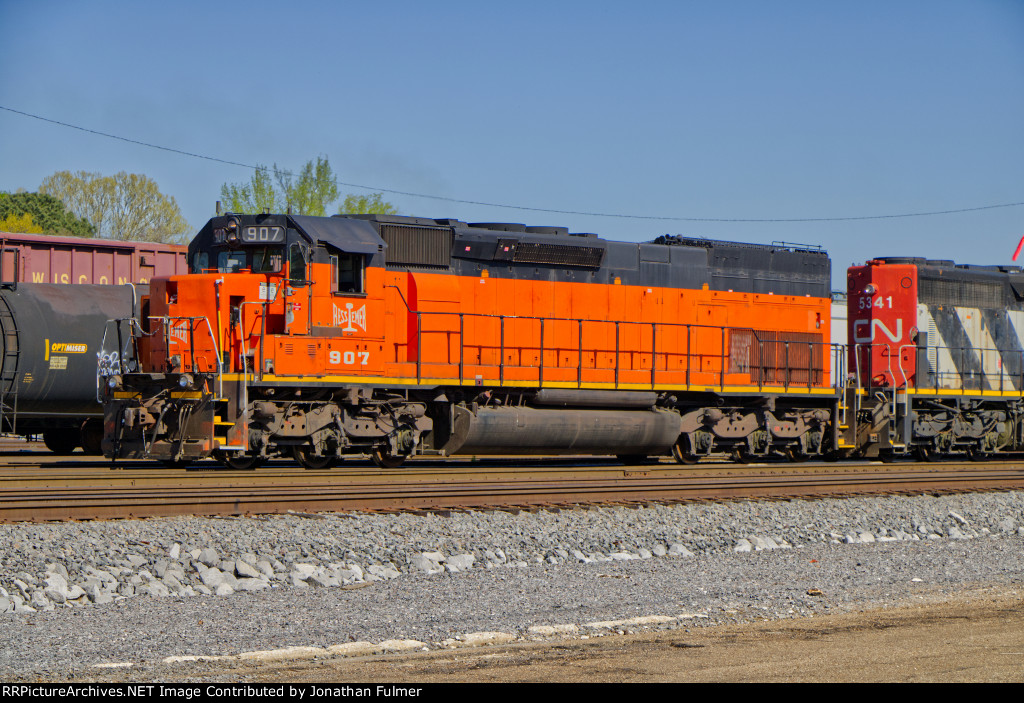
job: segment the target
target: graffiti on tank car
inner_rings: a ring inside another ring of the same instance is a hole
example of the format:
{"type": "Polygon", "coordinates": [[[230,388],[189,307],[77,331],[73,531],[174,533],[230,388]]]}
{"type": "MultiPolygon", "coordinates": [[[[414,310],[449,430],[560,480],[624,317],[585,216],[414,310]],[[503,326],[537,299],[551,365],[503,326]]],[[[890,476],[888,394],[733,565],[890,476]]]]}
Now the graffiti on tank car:
{"type": "Polygon", "coordinates": [[[854,339],[855,343],[864,343],[873,342],[876,337],[876,331],[879,331],[891,341],[898,342],[903,339],[902,318],[897,318],[895,332],[889,329],[883,321],[877,319],[867,320],[857,320],[853,323],[854,339]],[[868,334],[866,336],[860,332],[859,328],[864,326],[870,326],[868,334]]]}

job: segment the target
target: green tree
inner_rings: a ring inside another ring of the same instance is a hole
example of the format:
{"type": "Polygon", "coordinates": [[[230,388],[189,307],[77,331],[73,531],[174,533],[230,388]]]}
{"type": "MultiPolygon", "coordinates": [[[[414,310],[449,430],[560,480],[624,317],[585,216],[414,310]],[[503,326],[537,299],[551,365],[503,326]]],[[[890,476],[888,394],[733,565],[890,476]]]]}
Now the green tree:
{"type": "Polygon", "coordinates": [[[309,161],[305,164],[297,178],[290,172],[278,170],[275,163],[275,170],[280,190],[286,205],[295,214],[319,216],[326,216],[327,206],[337,200],[339,193],[336,179],[326,157],[317,157],[316,163],[309,161]]]}
{"type": "Polygon", "coordinates": [[[16,233],[43,234],[43,228],[33,222],[32,217],[29,213],[17,214],[12,213],[4,218],[0,219],[0,232],[16,233]]]}
{"type": "Polygon", "coordinates": [[[34,225],[40,227],[43,234],[66,236],[90,237],[96,235],[96,230],[88,220],[77,216],[68,210],[63,202],[54,196],[42,193],[21,192],[13,193],[0,193],[0,220],[6,220],[11,217],[21,217],[28,215],[34,225]]]}
{"type": "MultiPolygon", "coordinates": [[[[339,193],[336,177],[326,157],[317,157],[316,161],[309,160],[297,174],[282,169],[275,163],[272,169],[260,164],[248,183],[224,183],[221,188],[221,200],[227,211],[242,214],[258,214],[264,212],[280,212],[289,211],[294,214],[304,215],[325,216],[329,205],[338,199],[339,193]]],[[[369,196],[347,195],[339,212],[352,214],[361,213],[397,214],[397,209],[389,203],[382,201],[380,193],[369,196]]]]}
{"type": "Polygon", "coordinates": [[[112,176],[103,176],[97,173],[60,171],[44,179],[39,191],[60,199],[72,213],[90,222],[98,235],[108,239],[160,242],[180,242],[191,230],[173,197],[162,194],[154,181],[143,175],[120,172],[112,176]]]}
{"type": "Polygon", "coordinates": [[[339,194],[335,175],[326,157],[318,157],[315,162],[311,160],[306,163],[297,175],[281,168],[275,163],[272,169],[259,164],[249,183],[234,184],[224,183],[221,188],[221,198],[228,212],[244,214],[257,214],[262,212],[285,211],[300,215],[324,216],[327,212],[327,206],[337,200],[339,194]],[[277,186],[270,180],[271,170],[277,186]]]}
{"type": "Polygon", "coordinates": [[[242,214],[258,214],[264,212],[282,212],[286,207],[279,198],[267,167],[263,166],[258,166],[254,175],[248,184],[223,184],[221,188],[221,199],[227,211],[242,214]]]}
{"type": "Polygon", "coordinates": [[[374,193],[369,195],[355,195],[351,194],[346,196],[339,210],[339,214],[374,214],[395,215],[399,214],[398,209],[390,203],[382,200],[382,193],[374,193]]]}

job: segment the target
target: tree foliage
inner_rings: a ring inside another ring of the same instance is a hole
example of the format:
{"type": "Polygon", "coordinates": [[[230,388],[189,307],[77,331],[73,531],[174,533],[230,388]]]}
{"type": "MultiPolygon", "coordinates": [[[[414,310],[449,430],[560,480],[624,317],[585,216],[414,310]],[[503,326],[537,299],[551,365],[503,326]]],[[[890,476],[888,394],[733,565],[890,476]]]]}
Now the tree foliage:
{"type": "Polygon", "coordinates": [[[103,176],[99,173],[59,171],[43,180],[39,191],[60,199],[72,213],[88,221],[99,236],[110,239],[158,242],[178,242],[191,231],[174,198],[161,193],[156,183],[144,175],[120,172],[112,176],[103,176]]]}
{"type": "MultiPolygon", "coordinates": [[[[96,230],[89,221],[70,212],[63,202],[50,194],[20,192],[18,193],[0,193],[0,219],[5,223],[24,223],[24,217],[28,216],[33,227],[39,228],[39,233],[51,235],[88,237],[96,235],[96,230]]],[[[0,229],[6,231],[27,231],[31,232],[36,230],[18,230],[8,229],[9,225],[3,224],[0,229]]]]}
{"type": "MultiPolygon", "coordinates": [[[[280,168],[275,162],[272,169],[260,164],[248,183],[224,183],[221,188],[221,199],[227,211],[242,214],[258,214],[264,212],[280,212],[289,211],[293,214],[323,216],[327,214],[328,208],[340,195],[336,179],[327,157],[317,157],[316,161],[309,160],[297,174],[280,168]]],[[[339,212],[353,214],[362,213],[397,214],[397,209],[389,203],[382,201],[380,193],[369,196],[347,195],[339,212]]]]}
{"type": "Polygon", "coordinates": [[[0,220],[0,232],[16,233],[43,234],[42,227],[34,223],[30,213],[17,214],[11,213],[0,220]]]}
{"type": "Polygon", "coordinates": [[[374,193],[369,195],[347,195],[339,211],[342,214],[376,214],[393,215],[398,214],[398,210],[390,203],[382,200],[382,193],[374,193]]]}
{"type": "Polygon", "coordinates": [[[326,215],[326,207],[338,198],[339,194],[336,179],[326,157],[318,157],[315,166],[311,160],[305,164],[297,178],[291,173],[275,169],[279,188],[285,199],[285,205],[297,214],[320,216],[326,215]]]}
{"type": "Polygon", "coordinates": [[[221,188],[221,198],[228,212],[243,214],[258,214],[264,212],[279,212],[285,209],[282,202],[279,198],[267,167],[259,166],[248,184],[223,184],[221,188]]]}

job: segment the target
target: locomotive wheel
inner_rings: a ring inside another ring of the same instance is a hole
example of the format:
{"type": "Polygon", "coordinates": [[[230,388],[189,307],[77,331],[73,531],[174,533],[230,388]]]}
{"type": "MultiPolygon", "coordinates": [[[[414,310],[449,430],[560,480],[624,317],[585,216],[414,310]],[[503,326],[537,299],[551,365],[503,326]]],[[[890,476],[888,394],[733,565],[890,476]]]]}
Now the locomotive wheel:
{"type": "Polygon", "coordinates": [[[374,449],[371,455],[373,461],[379,468],[396,468],[400,466],[404,463],[406,457],[394,455],[383,449],[374,449]]]}
{"type": "Polygon", "coordinates": [[[789,462],[794,463],[802,463],[807,461],[811,458],[809,455],[799,450],[790,448],[785,450],[785,455],[789,462]]]}
{"type": "Polygon", "coordinates": [[[929,447],[924,446],[920,446],[915,448],[914,452],[917,459],[923,462],[931,462],[937,459],[935,452],[929,447]]]}
{"type": "MultiPolygon", "coordinates": [[[[691,465],[695,464],[699,461],[699,457],[690,453],[686,450],[681,445],[684,440],[683,436],[672,446],[672,455],[678,464],[691,465]]],[[[686,441],[687,446],[690,441],[686,441]]]]}
{"type": "Polygon", "coordinates": [[[978,462],[989,460],[989,454],[978,447],[969,447],[967,450],[967,455],[969,460],[978,462]]]}
{"type": "Polygon", "coordinates": [[[69,454],[73,452],[79,444],[79,436],[77,431],[69,429],[59,429],[55,430],[48,430],[43,432],[43,441],[46,447],[55,454],[69,454]]]}
{"type": "Polygon", "coordinates": [[[335,457],[327,456],[317,456],[312,453],[311,447],[304,445],[295,445],[292,449],[293,459],[306,469],[317,470],[325,469],[330,467],[335,457]]]}
{"type": "Polygon", "coordinates": [[[218,451],[215,455],[215,459],[226,468],[236,470],[249,470],[257,468],[262,462],[262,457],[246,453],[228,452],[218,451]]]}
{"type": "Polygon", "coordinates": [[[80,431],[81,441],[82,447],[85,453],[96,456],[102,456],[103,423],[99,420],[89,419],[84,422],[80,431]]]}
{"type": "Polygon", "coordinates": [[[735,463],[747,464],[751,463],[754,459],[747,447],[743,446],[736,448],[732,453],[731,458],[735,463]]]}

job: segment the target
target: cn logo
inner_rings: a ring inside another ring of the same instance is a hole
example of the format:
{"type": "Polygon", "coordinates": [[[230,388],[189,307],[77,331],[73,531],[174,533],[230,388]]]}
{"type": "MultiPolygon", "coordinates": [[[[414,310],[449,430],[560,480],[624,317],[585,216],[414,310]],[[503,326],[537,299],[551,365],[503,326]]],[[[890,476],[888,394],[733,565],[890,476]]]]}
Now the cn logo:
{"type": "Polygon", "coordinates": [[[892,342],[899,342],[903,339],[902,322],[902,318],[897,318],[896,323],[896,330],[894,334],[882,321],[877,319],[867,320],[856,320],[853,325],[854,339],[855,343],[862,343],[873,342],[876,337],[876,332],[880,332],[892,342]],[[866,335],[861,331],[862,327],[870,326],[866,335]]]}
{"type": "Polygon", "coordinates": [[[357,332],[356,326],[360,327],[365,333],[366,329],[366,308],[365,304],[357,310],[353,310],[354,304],[350,302],[345,304],[347,309],[343,310],[335,304],[333,306],[333,326],[338,327],[342,327],[342,331],[349,332],[357,332]]]}

